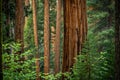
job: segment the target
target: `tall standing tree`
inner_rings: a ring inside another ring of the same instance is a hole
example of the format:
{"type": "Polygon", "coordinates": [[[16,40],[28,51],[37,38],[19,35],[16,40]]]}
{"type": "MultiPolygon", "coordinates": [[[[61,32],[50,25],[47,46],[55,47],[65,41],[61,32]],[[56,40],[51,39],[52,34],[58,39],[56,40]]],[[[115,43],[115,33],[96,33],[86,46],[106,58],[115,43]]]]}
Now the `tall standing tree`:
{"type": "Polygon", "coordinates": [[[37,51],[36,52],[36,58],[35,56],[36,60],[36,64],[35,62],[36,66],[36,80],[40,80],[39,74],[40,70],[40,63],[39,58],[38,45],[38,38],[37,25],[37,17],[36,13],[37,15],[36,10],[37,12],[36,7],[36,0],[32,0],[32,4],[33,12],[33,24],[34,34],[34,38],[35,46],[37,51]]]}
{"type": "Polygon", "coordinates": [[[115,0],[115,12],[116,10],[115,17],[115,80],[120,80],[120,0],[115,0]]]}
{"type": "Polygon", "coordinates": [[[15,41],[21,44],[21,48],[19,52],[16,53],[21,54],[24,50],[24,39],[23,41],[24,37],[23,38],[24,24],[25,20],[24,13],[24,0],[16,0],[16,6],[15,19],[15,41]]]}
{"type": "Polygon", "coordinates": [[[57,0],[57,10],[56,23],[56,32],[55,45],[55,73],[58,73],[60,70],[60,33],[61,19],[61,7],[62,9],[61,4],[62,4],[61,0],[57,0]]]}
{"type": "Polygon", "coordinates": [[[64,48],[63,59],[62,72],[67,72],[71,71],[71,67],[72,68],[75,61],[75,56],[76,58],[77,54],[79,54],[82,48],[82,46],[85,40],[86,40],[85,38],[87,30],[86,13],[86,1],[84,0],[65,0],[64,3],[64,48]]]}
{"type": "Polygon", "coordinates": [[[49,0],[44,0],[44,73],[49,73],[49,63],[50,49],[50,35],[49,22],[49,0]]]}

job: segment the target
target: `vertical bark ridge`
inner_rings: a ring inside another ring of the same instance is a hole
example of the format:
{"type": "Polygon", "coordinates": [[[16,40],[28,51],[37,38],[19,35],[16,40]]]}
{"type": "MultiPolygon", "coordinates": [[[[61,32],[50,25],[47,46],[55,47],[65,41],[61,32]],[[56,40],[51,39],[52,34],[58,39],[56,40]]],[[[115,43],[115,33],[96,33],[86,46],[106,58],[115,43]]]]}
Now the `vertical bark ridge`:
{"type": "Polygon", "coordinates": [[[58,73],[60,70],[60,33],[61,19],[61,2],[62,4],[61,0],[57,0],[57,11],[56,24],[56,34],[55,47],[55,73],[58,73]]]}
{"type": "Polygon", "coordinates": [[[49,0],[44,0],[44,73],[49,73],[49,63],[50,49],[50,45],[49,47],[50,41],[50,37],[49,33],[50,35],[49,28],[49,0]]]}
{"type": "Polygon", "coordinates": [[[37,15],[36,4],[36,0],[32,0],[32,4],[33,12],[33,26],[34,34],[34,38],[35,46],[37,51],[36,52],[35,59],[36,57],[36,63],[35,61],[36,67],[36,80],[40,80],[40,75],[39,77],[40,69],[40,63],[39,58],[40,58],[38,50],[38,45],[39,47],[38,42],[38,37],[37,24],[37,15]]]}
{"type": "Polygon", "coordinates": [[[24,24],[24,2],[21,0],[16,0],[16,7],[15,20],[15,41],[20,43],[21,44],[21,48],[19,52],[19,54],[23,52],[24,50],[24,43],[23,38],[24,24]]]}
{"type": "Polygon", "coordinates": [[[78,54],[79,54],[81,50],[86,37],[86,29],[87,31],[86,25],[87,23],[85,18],[86,18],[85,6],[85,2],[82,0],[65,0],[64,3],[64,48],[63,61],[63,65],[62,69],[63,67],[62,71],[65,72],[67,72],[71,71],[71,67],[72,69],[74,62],[75,64],[75,59],[74,59],[77,55],[78,54]]]}

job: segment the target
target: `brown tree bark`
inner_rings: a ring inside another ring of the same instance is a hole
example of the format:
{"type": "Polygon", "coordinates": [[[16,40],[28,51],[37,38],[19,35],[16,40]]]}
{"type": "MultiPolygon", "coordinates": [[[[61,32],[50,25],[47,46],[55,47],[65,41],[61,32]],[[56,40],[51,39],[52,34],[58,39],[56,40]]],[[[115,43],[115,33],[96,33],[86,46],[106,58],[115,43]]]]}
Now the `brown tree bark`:
{"type": "Polygon", "coordinates": [[[55,35],[56,37],[55,31],[56,31],[54,26],[49,27],[51,28],[51,37],[50,35],[51,40],[52,50],[55,54],[55,35]]]}
{"type": "Polygon", "coordinates": [[[60,70],[60,33],[61,19],[61,2],[62,4],[61,0],[57,0],[57,10],[56,23],[56,33],[55,46],[55,73],[58,73],[60,70]]]}
{"type": "Polygon", "coordinates": [[[115,0],[115,12],[116,10],[115,15],[115,80],[120,80],[120,0],[115,0]]]}
{"type": "Polygon", "coordinates": [[[23,35],[24,27],[24,21],[25,23],[24,19],[25,21],[24,14],[24,1],[22,0],[16,0],[16,6],[15,19],[15,41],[21,44],[21,48],[19,52],[16,53],[21,54],[24,50],[24,42],[23,37],[24,39],[23,35]]]}
{"type": "Polygon", "coordinates": [[[86,1],[84,0],[65,0],[64,3],[64,48],[63,59],[62,72],[67,72],[71,71],[71,67],[72,68],[75,61],[75,56],[76,58],[77,54],[79,54],[82,48],[82,46],[85,40],[87,31],[87,24],[86,9],[85,4],[86,6],[86,1]]]}
{"type": "Polygon", "coordinates": [[[44,0],[44,73],[49,73],[49,62],[50,48],[50,44],[49,46],[50,42],[50,37],[49,24],[49,0],[44,0]]]}
{"type": "Polygon", "coordinates": [[[35,56],[36,60],[36,63],[35,61],[36,67],[36,80],[40,80],[40,75],[39,77],[40,69],[40,63],[39,58],[38,45],[38,38],[37,25],[37,17],[36,13],[37,15],[36,10],[36,0],[32,0],[32,4],[33,12],[33,24],[34,34],[34,38],[35,46],[37,51],[36,52],[36,58],[35,56]]]}
{"type": "Polygon", "coordinates": [[[25,0],[25,6],[28,6],[29,4],[29,0],[25,0]]]}

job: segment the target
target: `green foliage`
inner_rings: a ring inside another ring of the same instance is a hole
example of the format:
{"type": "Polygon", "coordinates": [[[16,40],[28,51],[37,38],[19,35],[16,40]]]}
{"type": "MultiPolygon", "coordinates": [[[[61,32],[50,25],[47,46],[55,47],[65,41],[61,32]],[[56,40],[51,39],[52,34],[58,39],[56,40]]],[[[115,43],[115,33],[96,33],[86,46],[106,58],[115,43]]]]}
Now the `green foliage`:
{"type": "Polygon", "coordinates": [[[49,74],[43,73],[41,74],[41,78],[47,80],[59,80],[61,78],[62,74],[61,72],[58,73],[54,75],[55,74],[49,74]]]}
{"type": "Polygon", "coordinates": [[[88,35],[86,43],[84,44],[84,48],[83,48],[81,53],[80,54],[76,59],[76,62],[73,67],[71,75],[72,75],[71,79],[69,80],[114,80],[114,30],[113,28],[104,30],[104,31],[96,33],[94,33],[94,28],[90,28],[88,32],[88,35]]]}
{"type": "MultiPolygon", "coordinates": [[[[88,27],[89,27],[88,31],[87,40],[82,50],[81,54],[77,56],[76,61],[76,62],[73,67],[72,72],[68,72],[64,73],[61,72],[55,75],[53,74],[54,64],[54,53],[51,49],[50,64],[50,73],[48,74],[44,74],[43,71],[43,58],[40,58],[41,73],[40,74],[41,78],[48,80],[60,80],[63,74],[65,76],[65,80],[114,80],[114,52],[115,54],[114,47],[114,0],[87,0],[88,14],[88,27]],[[89,10],[89,6],[90,7],[94,8],[91,10],[89,10]],[[109,18],[111,18],[111,21],[109,21],[109,18]]],[[[36,76],[35,67],[35,49],[33,31],[32,9],[31,6],[29,6],[25,7],[25,14],[28,18],[27,24],[26,25],[24,29],[24,40],[25,52],[19,55],[15,54],[20,48],[20,44],[19,44],[12,42],[14,38],[14,32],[15,12],[15,2],[13,0],[9,0],[8,4],[6,5],[10,7],[5,9],[5,6],[2,15],[2,20],[3,20],[2,24],[4,27],[2,28],[3,34],[3,41],[4,45],[3,43],[3,72],[4,80],[35,80],[36,76]],[[7,24],[8,17],[10,14],[10,22],[11,23],[7,24]],[[25,61],[19,61],[23,56],[25,57],[25,61]],[[11,12],[8,14],[7,10],[11,12]],[[6,35],[11,34],[8,36],[6,35]],[[22,69],[19,71],[17,70],[22,69]],[[7,43],[10,42],[12,43],[7,43]]],[[[44,38],[44,16],[44,4],[43,0],[37,0],[37,20],[38,30],[39,48],[39,52],[41,57],[43,57],[44,51],[44,44],[43,46],[44,38]]],[[[56,0],[50,0],[50,28],[52,27],[56,27],[56,0]]],[[[63,29],[63,25],[62,23],[61,30],[61,34],[60,38],[61,40],[60,49],[60,53],[62,53],[63,47],[63,36],[64,38],[63,29]]],[[[62,63],[62,59],[61,57],[60,60],[62,63]]],[[[61,55],[62,58],[62,54],[61,55]]]]}
{"type": "MultiPolygon", "coordinates": [[[[8,80],[6,79],[13,80],[35,80],[36,78],[36,73],[35,68],[36,70],[35,63],[35,54],[32,53],[35,53],[35,49],[32,49],[28,50],[21,54],[16,54],[16,52],[18,52],[20,48],[20,44],[14,42],[10,42],[12,43],[3,44],[3,52],[4,52],[2,56],[3,62],[3,80],[8,80]],[[24,60],[21,60],[21,58],[23,58],[24,56],[24,60]],[[11,53],[8,53],[9,52],[11,53]]],[[[51,80],[56,80],[60,79],[63,74],[61,72],[56,74],[57,75],[51,74],[46,74],[41,72],[40,74],[39,74],[42,79],[51,80]]],[[[40,57],[40,61],[41,61],[45,58],[40,57]]]]}
{"type": "Polygon", "coordinates": [[[4,51],[2,52],[4,52],[2,56],[3,58],[3,79],[5,80],[9,79],[10,80],[33,80],[37,77],[34,76],[36,75],[35,68],[35,59],[33,53],[34,53],[34,49],[33,51],[32,49],[25,52],[21,54],[15,54],[18,50],[19,52],[20,46],[21,45],[13,42],[12,43],[4,44],[3,47],[4,51]],[[22,58],[23,58],[23,57],[27,59],[23,60],[19,60],[22,58]],[[11,53],[7,53],[8,50],[11,50],[11,53]]]}

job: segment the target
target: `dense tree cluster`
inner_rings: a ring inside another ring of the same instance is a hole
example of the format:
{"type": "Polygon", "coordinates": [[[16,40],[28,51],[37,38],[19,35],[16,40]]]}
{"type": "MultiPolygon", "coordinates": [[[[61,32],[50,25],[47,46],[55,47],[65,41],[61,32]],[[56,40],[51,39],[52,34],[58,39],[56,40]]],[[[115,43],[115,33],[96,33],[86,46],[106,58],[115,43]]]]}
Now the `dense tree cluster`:
{"type": "Polygon", "coordinates": [[[0,62],[2,62],[0,65],[0,71],[1,79],[3,76],[3,80],[36,80],[61,80],[59,79],[66,80],[120,80],[120,69],[119,71],[120,63],[120,43],[120,33],[119,29],[120,25],[120,1],[118,0],[5,0],[1,2],[0,0],[0,31],[0,55],[0,62]]]}

